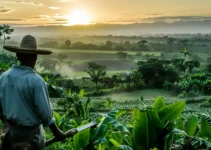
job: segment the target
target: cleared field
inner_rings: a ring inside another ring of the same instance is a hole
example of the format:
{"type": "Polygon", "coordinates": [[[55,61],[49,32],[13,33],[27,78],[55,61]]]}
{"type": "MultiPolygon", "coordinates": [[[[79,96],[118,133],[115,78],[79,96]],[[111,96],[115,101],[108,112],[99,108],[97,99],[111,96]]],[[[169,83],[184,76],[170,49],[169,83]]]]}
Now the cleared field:
{"type": "MultiPolygon", "coordinates": [[[[78,72],[73,71],[73,72],[70,73],[69,76],[72,80],[73,79],[75,78],[88,76],[89,75],[85,72],[84,71],[78,72]]],[[[131,70],[117,70],[115,71],[106,71],[106,74],[107,76],[111,76],[118,73],[124,73],[129,71],[131,70]]]]}
{"type": "Polygon", "coordinates": [[[131,70],[133,68],[134,70],[137,66],[135,62],[131,61],[109,60],[91,60],[87,61],[84,61],[80,63],[74,64],[71,66],[71,70],[77,72],[83,71],[88,68],[88,63],[90,62],[94,62],[100,65],[106,66],[106,70],[109,71],[127,70],[131,70]]]}
{"type": "Polygon", "coordinates": [[[131,92],[124,92],[117,94],[111,94],[106,96],[100,97],[96,97],[93,99],[98,100],[96,99],[101,100],[102,100],[106,98],[107,97],[111,98],[113,100],[117,101],[121,101],[136,100],[141,98],[142,95],[145,98],[143,99],[148,99],[153,100],[157,97],[160,96],[164,97],[166,99],[178,99],[178,98],[167,91],[160,89],[145,89],[143,90],[139,90],[131,92]]]}

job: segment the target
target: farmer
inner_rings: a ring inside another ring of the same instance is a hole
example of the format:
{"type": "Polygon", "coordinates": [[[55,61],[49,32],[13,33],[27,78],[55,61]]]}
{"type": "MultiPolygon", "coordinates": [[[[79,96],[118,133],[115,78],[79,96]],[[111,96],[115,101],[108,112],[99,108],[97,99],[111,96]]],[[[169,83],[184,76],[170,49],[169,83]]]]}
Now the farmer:
{"type": "Polygon", "coordinates": [[[51,51],[37,49],[36,39],[33,36],[27,35],[21,41],[20,47],[8,46],[4,46],[4,49],[16,53],[16,56],[20,63],[20,65],[15,65],[10,69],[2,74],[0,77],[0,107],[1,119],[4,124],[4,129],[2,133],[2,150],[43,150],[45,146],[45,140],[43,127],[49,126],[52,132],[58,141],[61,141],[65,139],[65,135],[55,124],[55,120],[53,117],[53,113],[46,85],[43,79],[35,72],[34,67],[37,59],[37,55],[48,55],[52,53],[51,51]]]}

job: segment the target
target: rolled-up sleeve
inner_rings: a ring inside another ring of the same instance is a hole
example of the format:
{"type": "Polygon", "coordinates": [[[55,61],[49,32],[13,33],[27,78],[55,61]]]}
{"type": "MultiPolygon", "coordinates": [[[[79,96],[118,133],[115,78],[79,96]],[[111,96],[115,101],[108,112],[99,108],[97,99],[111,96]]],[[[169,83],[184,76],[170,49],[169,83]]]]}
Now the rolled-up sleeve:
{"type": "Polygon", "coordinates": [[[39,80],[35,82],[34,89],[34,93],[36,112],[38,117],[41,121],[43,125],[44,126],[48,126],[54,123],[55,121],[55,119],[53,117],[53,112],[51,104],[49,98],[48,90],[44,81],[43,80],[39,80]]]}

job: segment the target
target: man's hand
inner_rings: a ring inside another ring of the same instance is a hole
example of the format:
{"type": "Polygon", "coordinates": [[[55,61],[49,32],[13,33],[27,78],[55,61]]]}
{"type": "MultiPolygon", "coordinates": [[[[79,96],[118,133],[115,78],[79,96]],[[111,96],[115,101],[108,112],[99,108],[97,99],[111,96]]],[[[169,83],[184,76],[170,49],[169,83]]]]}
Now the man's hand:
{"type": "Polygon", "coordinates": [[[57,141],[64,141],[66,137],[65,133],[60,130],[56,125],[55,123],[49,126],[57,141]]]}
{"type": "Polygon", "coordinates": [[[59,141],[64,141],[66,138],[65,132],[64,134],[60,129],[55,135],[54,135],[58,142],[59,141]]]}
{"type": "Polygon", "coordinates": [[[72,137],[79,132],[76,130],[78,129],[74,128],[70,130],[65,133],[66,137],[72,137]]]}

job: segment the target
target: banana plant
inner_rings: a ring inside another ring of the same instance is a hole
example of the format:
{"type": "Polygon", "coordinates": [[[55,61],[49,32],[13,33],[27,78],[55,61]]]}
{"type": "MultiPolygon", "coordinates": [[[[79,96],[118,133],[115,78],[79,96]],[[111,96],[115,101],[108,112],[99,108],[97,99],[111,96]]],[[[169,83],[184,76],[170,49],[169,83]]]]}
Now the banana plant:
{"type": "Polygon", "coordinates": [[[151,108],[147,107],[145,109],[139,110],[138,109],[134,110],[133,115],[134,122],[133,123],[132,138],[133,136],[133,149],[136,150],[146,150],[156,148],[165,150],[169,150],[172,142],[173,136],[168,136],[168,138],[165,136],[172,132],[174,128],[174,124],[177,119],[178,119],[185,107],[185,103],[184,101],[180,101],[172,104],[166,105],[163,98],[162,97],[158,97],[151,108]]]}
{"type": "Polygon", "coordinates": [[[104,116],[100,117],[99,120],[101,121],[98,126],[93,132],[92,136],[91,137],[91,145],[89,145],[89,149],[104,150],[108,149],[115,150],[132,150],[131,145],[132,147],[132,142],[131,135],[127,127],[126,127],[119,122],[118,123],[117,118],[126,112],[126,111],[114,109],[112,109],[109,113],[104,116]]]}
{"type": "MultiPolygon", "coordinates": [[[[176,136],[175,145],[179,145],[177,146],[181,148],[179,149],[190,149],[194,150],[203,149],[211,149],[211,128],[208,122],[208,121],[203,118],[201,119],[200,126],[198,125],[198,121],[197,117],[193,115],[194,116],[189,117],[187,121],[183,127],[184,127],[184,130],[183,130],[176,128],[171,131],[166,137],[173,136],[171,135],[176,136]]],[[[177,124],[177,127],[181,127],[182,126],[177,124]]]]}

